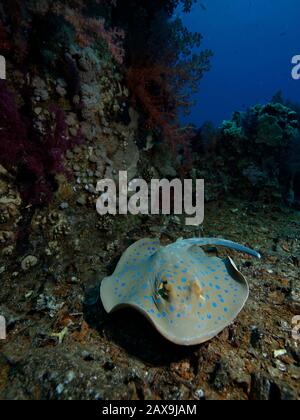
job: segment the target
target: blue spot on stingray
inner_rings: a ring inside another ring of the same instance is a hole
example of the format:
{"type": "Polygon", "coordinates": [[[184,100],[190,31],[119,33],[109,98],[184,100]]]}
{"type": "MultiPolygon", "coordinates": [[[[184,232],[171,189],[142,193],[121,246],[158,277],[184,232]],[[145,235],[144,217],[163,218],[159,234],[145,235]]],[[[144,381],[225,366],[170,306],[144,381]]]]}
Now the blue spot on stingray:
{"type": "Polygon", "coordinates": [[[161,314],[159,313],[157,313],[157,318],[161,318],[161,314]]]}
{"type": "Polygon", "coordinates": [[[182,282],[185,283],[186,283],[187,279],[184,277],[183,279],[182,277],[182,282]]]}
{"type": "Polygon", "coordinates": [[[211,314],[208,313],[207,315],[207,319],[209,319],[209,321],[212,317],[211,314]]]}
{"type": "Polygon", "coordinates": [[[166,312],[162,312],[162,317],[165,318],[167,317],[167,313],[166,312]]]}
{"type": "Polygon", "coordinates": [[[170,306],[170,311],[173,312],[175,311],[173,310],[175,310],[173,306],[170,306]]]}
{"type": "Polygon", "coordinates": [[[218,290],[222,290],[221,289],[220,285],[216,285],[216,289],[218,290]]]}
{"type": "Polygon", "coordinates": [[[181,314],[179,312],[177,315],[177,318],[181,318],[181,314]]]}
{"type": "Polygon", "coordinates": [[[183,275],[184,274],[188,272],[188,269],[183,269],[185,270],[182,270],[183,275]]]}
{"type": "Polygon", "coordinates": [[[181,286],[177,286],[177,289],[181,291],[182,290],[181,286]]]}
{"type": "Polygon", "coordinates": [[[203,306],[203,304],[201,303],[199,303],[199,307],[202,308],[203,306]]]}
{"type": "Polygon", "coordinates": [[[214,302],[213,301],[212,306],[213,308],[217,308],[219,306],[214,302]]]}
{"type": "Polygon", "coordinates": [[[228,313],[228,308],[226,306],[224,309],[225,314],[226,313],[228,313]]]}

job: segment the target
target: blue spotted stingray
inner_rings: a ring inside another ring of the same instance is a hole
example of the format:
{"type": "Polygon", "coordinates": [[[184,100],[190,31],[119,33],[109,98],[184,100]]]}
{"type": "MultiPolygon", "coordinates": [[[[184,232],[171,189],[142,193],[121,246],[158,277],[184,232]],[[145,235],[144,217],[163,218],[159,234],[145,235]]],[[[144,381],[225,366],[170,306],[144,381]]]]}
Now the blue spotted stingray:
{"type": "Polygon", "coordinates": [[[193,345],[202,343],[211,339],[218,334],[227,326],[232,323],[244,306],[249,296],[249,287],[247,281],[239,271],[231,258],[222,259],[206,255],[201,246],[210,245],[227,247],[260,258],[260,254],[239,244],[227,240],[210,238],[179,240],[171,245],[163,247],[158,240],[148,239],[143,239],[135,243],[124,252],[112,276],[106,278],[102,281],[100,292],[103,305],[108,313],[127,306],[133,307],[146,316],[163,336],[172,342],[181,345],[193,345]]]}

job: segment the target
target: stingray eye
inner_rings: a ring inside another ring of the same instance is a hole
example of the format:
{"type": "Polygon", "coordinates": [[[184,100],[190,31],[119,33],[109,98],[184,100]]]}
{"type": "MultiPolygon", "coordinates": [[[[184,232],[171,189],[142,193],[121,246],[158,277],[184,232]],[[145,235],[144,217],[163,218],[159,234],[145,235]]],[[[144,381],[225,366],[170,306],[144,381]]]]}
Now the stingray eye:
{"type": "Polygon", "coordinates": [[[166,300],[169,298],[169,289],[168,282],[164,280],[159,280],[157,284],[157,294],[161,297],[166,300]]]}
{"type": "Polygon", "coordinates": [[[163,299],[167,300],[168,298],[168,289],[167,285],[168,285],[167,281],[161,281],[159,284],[158,291],[158,293],[163,299]]]}

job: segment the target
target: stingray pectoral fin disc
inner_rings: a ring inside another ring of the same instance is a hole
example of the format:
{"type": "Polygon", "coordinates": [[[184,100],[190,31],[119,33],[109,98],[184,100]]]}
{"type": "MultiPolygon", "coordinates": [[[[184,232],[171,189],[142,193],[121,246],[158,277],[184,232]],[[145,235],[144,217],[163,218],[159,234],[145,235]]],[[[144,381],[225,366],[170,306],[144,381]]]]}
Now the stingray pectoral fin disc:
{"type": "Polygon", "coordinates": [[[239,291],[241,295],[241,297],[244,297],[245,301],[246,302],[249,296],[249,287],[248,283],[246,279],[243,275],[238,269],[236,265],[233,260],[229,257],[228,258],[224,260],[225,265],[231,277],[235,280],[236,284],[236,287],[239,287],[239,291]]]}
{"type": "Polygon", "coordinates": [[[108,313],[126,306],[134,306],[140,308],[143,312],[145,301],[144,296],[151,296],[151,286],[149,280],[153,274],[153,267],[151,259],[157,252],[161,248],[159,240],[146,238],[138,241],[129,247],[122,256],[112,276],[104,278],[101,283],[100,290],[100,295],[104,308],[108,313]]]}
{"type": "Polygon", "coordinates": [[[112,282],[113,282],[113,278],[111,277],[107,277],[102,280],[100,287],[100,295],[103,306],[107,313],[111,313],[116,305],[116,304],[113,285],[112,282]]]}
{"type": "Polygon", "coordinates": [[[147,238],[138,241],[133,244],[124,252],[119,261],[114,273],[114,276],[123,271],[126,270],[134,269],[142,264],[146,264],[150,257],[156,253],[161,247],[159,239],[153,239],[147,238]]]}
{"type": "Polygon", "coordinates": [[[230,258],[223,260],[216,257],[209,257],[195,249],[188,250],[172,248],[161,248],[159,242],[148,239],[137,242],[124,253],[113,275],[104,279],[101,285],[101,298],[106,312],[111,312],[125,306],[130,306],[144,314],[164,337],[174,343],[181,345],[196,345],[209,340],[219,334],[222,330],[233,322],[246,303],[249,293],[248,283],[230,258]]]}

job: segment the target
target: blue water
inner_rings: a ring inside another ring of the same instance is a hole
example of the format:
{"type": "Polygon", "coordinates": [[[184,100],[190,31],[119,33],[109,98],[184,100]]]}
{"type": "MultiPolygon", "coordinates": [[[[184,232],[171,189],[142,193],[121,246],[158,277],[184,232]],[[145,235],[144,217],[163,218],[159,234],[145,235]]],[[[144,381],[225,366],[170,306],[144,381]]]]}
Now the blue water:
{"type": "Polygon", "coordinates": [[[300,54],[300,0],[198,0],[190,15],[182,15],[184,22],[190,30],[201,32],[204,37],[202,48],[209,48],[213,50],[212,69],[206,74],[199,87],[199,91],[196,95],[197,105],[193,107],[189,120],[198,126],[208,119],[218,125],[225,119],[229,118],[234,111],[242,110],[257,103],[264,103],[270,100],[278,90],[282,90],[285,98],[300,102],[300,81],[294,81],[291,76],[292,65],[291,60],[294,55],[300,54]],[[202,9],[201,4],[205,6],[206,10],[202,9]]]}

